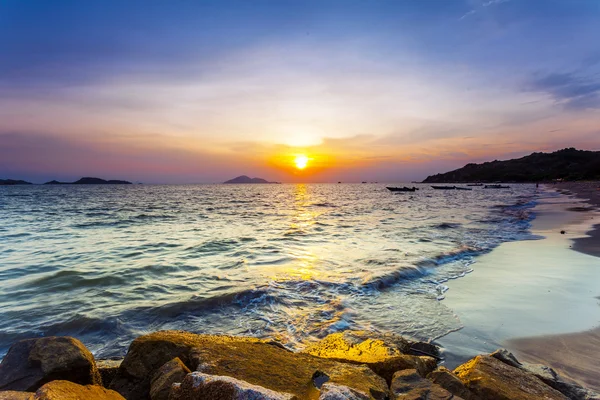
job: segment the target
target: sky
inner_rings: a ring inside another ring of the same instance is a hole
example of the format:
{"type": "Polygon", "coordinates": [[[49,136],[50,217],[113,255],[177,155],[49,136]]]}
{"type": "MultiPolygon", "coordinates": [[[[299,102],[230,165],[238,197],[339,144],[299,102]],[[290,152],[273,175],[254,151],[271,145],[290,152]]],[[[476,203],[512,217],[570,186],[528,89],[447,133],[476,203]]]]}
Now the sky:
{"type": "Polygon", "coordinates": [[[518,157],[536,151],[553,151],[567,146],[600,151],[600,0],[365,0],[320,1],[63,0],[0,0],[0,178],[24,179],[41,183],[52,179],[73,180],[85,175],[150,183],[217,183],[242,174],[285,182],[411,181],[476,162],[518,157]],[[294,168],[294,158],[302,154],[310,160],[304,170],[294,168]]]}

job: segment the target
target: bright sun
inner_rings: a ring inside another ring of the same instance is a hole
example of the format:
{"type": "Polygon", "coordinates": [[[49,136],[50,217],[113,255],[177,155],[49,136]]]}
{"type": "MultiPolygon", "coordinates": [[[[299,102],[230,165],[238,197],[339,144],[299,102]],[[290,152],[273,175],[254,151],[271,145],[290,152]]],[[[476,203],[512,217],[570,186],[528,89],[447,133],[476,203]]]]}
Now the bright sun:
{"type": "Polygon", "coordinates": [[[300,154],[295,157],[294,162],[297,169],[301,170],[303,169],[307,166],[309,159],[306,155],[300,154]]]}

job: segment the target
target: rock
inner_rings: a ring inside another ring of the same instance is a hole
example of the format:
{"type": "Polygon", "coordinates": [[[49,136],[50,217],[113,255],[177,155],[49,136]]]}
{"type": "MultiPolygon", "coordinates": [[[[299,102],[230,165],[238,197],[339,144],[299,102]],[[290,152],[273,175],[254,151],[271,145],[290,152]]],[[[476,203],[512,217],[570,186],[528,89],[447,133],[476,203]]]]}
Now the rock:
{"type": "Polygon", "coordinates": [[[31,400],[33,399],[33,395],[31,392],[13,391],[0,391],[0,400],[31,400]]]}
{"type": "Polygon", "coordinates": [[[116,390],[129,400],[140,400],[148,398],[150,390],[150,379],[163,364],[177,357],[190,369],[213,375],[228,376],[277,392],[290,393],[301,399],[318,398],[319,391],[314,385],[312,379],[316,371],[324,373],[330,378],[329,382],[339,384],[370,395],[372,399],[385,399],[388,389],[385,381],[365,366],[342,363],[305,354],[294,353],[265,341],[253,338],[195,334],[179,331],[162,331],[139,337],[132,343],[116,377],[111,384],[111,389],[116,390]]]}
{"type": "Polygon", "coordinates": [[[96,363],[97,368],[101,377],[102,382],[105,387],[109,387],[112,380],[116,375],[120,365],[122,362],[122,358],[117,360],[97,360],[96,363]]]}
{"type": "Polygon", "coordinates": [[[7,354],[0,365],[0,390],[11,390],[34,391],[46,383],[55,380],[65,380],[82,384],[101,384],[101,378],[92,355],[89,351],[79,340],[69,337],[46,337],[42,338],[22,340],[12,345],[7,354]]]}
{"type": "Polygon", "coordinates": [[[227,376],[219,376],[206,374],[199,372],[194,372],[187,375],[181,384],[177,386],[171,393],[170,400],[202,400],[206,399],[215,400],[289,400],[296,399],[292,394],[276,392],[272,390],[227,376]]]}
{"type": "Polygon", "coordinates": [[[355,390],[348,387],[331,383],[324,383],[321,389],[321,393],[318,400],[369,400],[370,397],[366,394],[355,390]]]}
{"type": "Polygon", "coordinates": [[[167,400],[173,384],[176,383],[181,383],[190,371],[182,362],[179,358],[174,358],[159,368],[159,369],[154,375],[151,382],[150,395],[151,400],[167,400]]]}
{"type": "Polygon", "coordinates": [[[116,392],[97,385],[87,385],[85,386],[62,380],[56,380],[42,386],[35,394],[32,400],[125,400],[121,395],[116,392]]]}
{"type": "Polygon", "coordinates": [[[454,371],[469,390],[483,399],[496,400],[534,400],[538,399],[555,400],[561,400],[568,399],[561,393],[545,384],[534,375],[523,370],[506,364],[494,357],[488,356],[479,356],[458,367],[454,371]]]}
{"type": "Polygon", "coordinates": [[[422,377],[419,374],[415,369],[400,370],[394,374],[390,388],[390,398],[393,400],[444,400],[459,399],[459,397],[455,396],[441,387],[422,377]]]}
{"type": "Polygon", "coordinates": [[[548,385],[560,392],[570,399],[575,400],[600,400],[600,394],[597,393],[583,387],[573,382],[568,382],[564,380],[550,367],[539,364],[522,363],[522,368],[526,371],[531,373],[548,385]]]}
{"type": "Polygon", "coordinates": [[[489,355],[511,366],[522,369],[534,375],[548,385],[557,390],[572,400],[585,400],[600,399],[600,395],[573,382],[568,382],[561,378],[552,368],[539,364],[523,363],[519,362],[515,356],[511,352],[506,349],[499,349],[489,355]]]}
{"type": "MultiPolygon", "coordinates": [[[[318,357],[331,359],[342,362],[358,364],[365,364],[389,383],[396,371],[404,369],[417,369],[423,378],[437,367],[437,361],[431,357],[409,355],[403,353],[411,351],[411,342],[397,335],[380,335],[358,331],[347,331],[332,334],[315,344],[307,348],[304,352],[318,357]]],[[[426,350],[433,352],[431,347],[426,350]]]]}
{"type": "Polygon", "coordinates": [[[467,389],[460,379],[456,375],[446,368],[441,366],[429,374],[427,378],[449,392],[465,400],[480,400],[480,398],[467,389]]]}
{"type": "Polygon", "coordinates": [[[495,358],[503,362],[508,365],[518,368],[522,368],[522,365],[512,353],[506,349],[502,348],[499,349],[490,354],[490,356],[495,358]]]}

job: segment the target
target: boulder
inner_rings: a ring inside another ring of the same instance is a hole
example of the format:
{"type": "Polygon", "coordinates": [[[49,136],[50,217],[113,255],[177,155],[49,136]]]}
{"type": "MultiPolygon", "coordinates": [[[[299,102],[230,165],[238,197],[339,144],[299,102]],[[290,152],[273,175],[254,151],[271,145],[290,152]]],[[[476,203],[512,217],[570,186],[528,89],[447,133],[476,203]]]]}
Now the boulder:
{"type": "Polygon", "coordinates": [[[331,383],[324,383],[321,389],[319,400],[369,400],[370,397],[366,394],[352,389],[345,386],[335,384],[331,383]]]}
{"type": "Polygon", "coordinates": [[[0,391],[0,400],[32,400],[33,398],[33,393],[29,392],[15,391],[0,391]]]}
{"type": "Polygon", "coordinates": [[[179,358],[174,358],[159,368],[159,369],[154,375],[151,382],[150,395],[151,400],[168,400],[172,385],[175,383],[181,383],[187,374],[191,372],[183,363],[179,358]]]}
{"type": "MultiPolygon", "coordinates": [[[[411,342],[397,335],[375,335],[369,338],[365,332],[346,331],[332,334],[315,344],[308,347],[304,352],[318,357],[336,360],[342,362],[366,365],[383,378],[390,384],[394,372],[405,369],[416,369],[424,377],[438,366],[434,357],[409,355],[404,352],[411,352],[411,342]]],[[[428,347],[428,351],[434,351],[428,347]]]]}
{"type": "Polygon", "coordinates": [[[393,400],[455,400],[461,399],[457,396],[455,396],[441,387],[424,378],[414,369],[408,369],[399,371],[394,374],[390,388],[390,399],[393,400]]]}
{"type": "Polygon", "coordinates": [[[544,383],[534,375],[519,368],[506,364],[494,357],[488,356],[478,356],[455,369],[455,373],[467,388],[475,394],[484,399],[495,400],[534,400],[538,399],[555,400],[564,400],[568,397],[544,383]]]}
{"type": "Polygon", "coordinates": [[[42,386],[35,394],[32,400],[125,400],[120,394],[116,392],[97,385],[85,385],[85,386],[62,380],[56,380],[42,386]]]}
{"type": "Polygon", "coordinates": [[[600,395],[573,382],[566,381],[561,377],[550,367],[539,364],[534,364],[523,362],[519,362],[515,356],[511,352],[506,349],[499,349],[489,355],[505,363],[514,367],[519,368],[532,374],[545,383],[563,394],[570,399],[575,400],[589,400],[600,399],[600,395]]]}
{"type": "Polygon", "coordinates": [[[139,337],[133,341],[116,377],[111,384],[111,388],[119,392],[129,400],[138,400],[147,399],[150,391],[151,379],[159,368],[167,362],[177,357],[191,370],[196,370],[210,375],[229,376],[277,392],[293,394],[300,399],[318,399],[319,391],[313,382],[313,376],[319,371],[329,377],[328,382],[343,385],[363,393],[368,393],[371,399],[386,399],[388,388],[386,382],[365,366],[342,363],[305,354],[291,352],[270,342],[252,338],[212,335],[202,335],[179,331],[162,331],[139,337]]]}
{"type": "Polygon", "coordinates": [[[81,384],[101,384],[101,378],[92,355],[89,351],[79,340],[69,337],[45,337],[43,338],[22,340],[12,345],[7,354],[0,365],[0,390],[34,391],[46,383],[55,380],[66,380],[81,384]]]}
{"type": "Polygon", "coordinates": [[[465,400],[482,400],[468,389],[467,389],[460,379],[456,375],[446,368],[441,366],[434,371],[430,373],[427,377],[429,380],[443,388],[449,392],[465,400]]]}
{"type": "Polygon", "coordinates": [[[102,382],[104,387],[109,387],[112,380],[116,375],[120,365],[123,359],[118,359],[116,360],[96,360],[96,365],[101,377],[102,382]]]}
{"type": "Polygon", "coordinates": [[[202,400],[206,399],[215,400],[288,400],[297,399],[289,393],[281,393],[256,385],[227,376],[218,376],[206,374],[199,372],[194,372],[187,375],[181,384],[177,385],[171,393],[169,400],[202,400]]]}

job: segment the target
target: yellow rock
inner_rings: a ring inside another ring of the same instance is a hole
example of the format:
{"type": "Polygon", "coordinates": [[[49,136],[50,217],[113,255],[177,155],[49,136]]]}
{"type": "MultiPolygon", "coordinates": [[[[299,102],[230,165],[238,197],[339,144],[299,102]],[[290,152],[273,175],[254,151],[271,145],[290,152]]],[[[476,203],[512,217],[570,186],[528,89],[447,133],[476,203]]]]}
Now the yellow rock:
{"type": "Polygon", "coordinates": [[[83,386],[67,381],[59,381],[53,381],[42,386],[35,394],[33,400],[125,400],[120,394],[116,392],[97,385],[89,385],[83,386]]]}
{"type": "Polygon", "coordinates": [[[313,376],[327,376],[328,381],[365,393],[369,393],[370,399],[386,399],[388,387],[385,381],[365,366],[342,363],[305,354],[292,352],[270,342],[252,338],[210,335],[201,335],[178,331],[162,331],[139,337],[132,344],[120,368],[118,376],[114,379],[111,388],[118,391],[129,400],[147,399],[150,387],[150,377],[166,362],[177,357],[192,370],[197,370],[206,374],[231,377],[278,392],[292,394],[301,399],[319,399],[319,391],[313,380],[313,376]]]}
{"type": "Polygon", "coordinates": [[[564,395],[544,383],[532,374],[517,368],[508,365],[491,356],[479,356],[458,367],[454,371],[469,390],[481,398],[488,400],[568,400],[564,395]]]}

